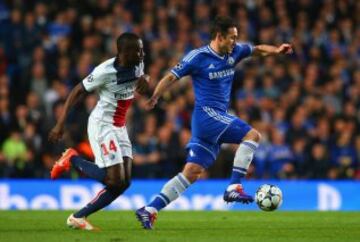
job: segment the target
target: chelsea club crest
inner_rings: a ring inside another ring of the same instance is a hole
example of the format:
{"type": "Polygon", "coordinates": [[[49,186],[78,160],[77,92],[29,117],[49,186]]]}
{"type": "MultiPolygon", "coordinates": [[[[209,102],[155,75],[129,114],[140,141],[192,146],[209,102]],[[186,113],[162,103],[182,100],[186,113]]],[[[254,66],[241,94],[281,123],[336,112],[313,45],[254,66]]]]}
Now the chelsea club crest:
{"type": "Polygon", "coordinates": [[[227,62],[229,65],[233,65],[235,62],[234,58],[233,57],[229,57],[227,62]]]}
{"type": "Polygon", "coordinates": [[[179,70],[183,68],[183,65],[180,63],[178,63],[175,67],[175,69],[179,70]]]}

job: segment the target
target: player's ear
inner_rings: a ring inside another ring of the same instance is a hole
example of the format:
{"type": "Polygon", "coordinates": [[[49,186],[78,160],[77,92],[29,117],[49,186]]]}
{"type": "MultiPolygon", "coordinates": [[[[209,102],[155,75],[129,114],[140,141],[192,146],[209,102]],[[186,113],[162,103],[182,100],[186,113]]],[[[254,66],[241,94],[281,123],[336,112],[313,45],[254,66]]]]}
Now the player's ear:
{"type": "Polygon", "coordinates": [[[219,32],[218,34],[217,32],[217,37],[219,41],[224,41],[222,40],[226,39],[226,35],[223,35],[223,34],[219,32]]]}

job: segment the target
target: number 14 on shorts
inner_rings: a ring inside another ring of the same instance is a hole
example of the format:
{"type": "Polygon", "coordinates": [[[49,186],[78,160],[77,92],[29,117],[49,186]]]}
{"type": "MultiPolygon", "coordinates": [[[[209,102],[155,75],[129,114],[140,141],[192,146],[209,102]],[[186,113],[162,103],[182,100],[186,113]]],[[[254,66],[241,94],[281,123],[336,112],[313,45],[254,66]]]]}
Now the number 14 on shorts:
{"type": "Polygon", "coordinates": [[[101,146],[102,151],[105,156],[109,154],[109,150],[110,151],[116,152],[117,150],[117,148],[115,144],[114,140],[110,140],[108,144],[108,146],[106,143],[102,143],[101,146]]]}

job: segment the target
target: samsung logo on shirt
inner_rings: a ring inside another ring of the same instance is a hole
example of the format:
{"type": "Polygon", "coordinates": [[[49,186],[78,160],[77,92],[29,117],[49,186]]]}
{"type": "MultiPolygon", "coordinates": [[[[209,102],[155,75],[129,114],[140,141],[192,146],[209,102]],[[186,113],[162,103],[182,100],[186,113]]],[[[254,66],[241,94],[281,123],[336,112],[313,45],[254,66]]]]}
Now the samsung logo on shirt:
{"type": "Polygon", "coordinates": [[[226,69],[226,70],[215,72],[210,72],[209,75],[209,79],[223,78],[226,77],[234,75],[235,72],[234,69],[226,69]]]}

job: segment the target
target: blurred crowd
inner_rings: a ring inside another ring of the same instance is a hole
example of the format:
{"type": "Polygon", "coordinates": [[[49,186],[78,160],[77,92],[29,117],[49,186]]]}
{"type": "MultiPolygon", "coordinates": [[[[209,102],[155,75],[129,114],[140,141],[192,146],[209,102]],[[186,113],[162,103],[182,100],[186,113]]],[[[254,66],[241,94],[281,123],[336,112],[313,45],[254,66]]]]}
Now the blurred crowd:
{"type": "MultiPolygon", "coordinates": [[[[89,94],[70,114],[63,140],[58,145],[47,142],[48,131],[53,127],[63,108],[64,101],[71,89],[92,71],[95,66],[116,54],[115,40],[118,35],[127,31],[135,32],[143,38],[146,55],[145,59],[146,71],[152,79],[149,95],[164,73],[177,63],[184,54],[209,42],[209,24],[216,15],[231,15],[239,25],[239,41],[278,45],[284,42],[292,43],[295,52],[291,56],[283,57],[251,58],[244,60],[237,68],[233,88],[230,112],[247,121],[261,132],[263,138],[249,171],[249,178],[296,179],[360,179],[360,1],[354,0],[227,0],[197,0],[192,1],[176,0],[94,0],[82,1],[66,0],[60,1],[0,0],[0,178],[48,178],[51,166],[66,147],[74,147],[91,161],[93,157],[87,138],[87,117],[96,104],[97,98],[96,93],[89,94]]],[[[194,99],[190,77],[178,81],[172,91],[168,91],[157,107],[150,112],[143,109],[147,97],[138,95],[128,114],[127,126],[134,149],[133,176],[139,178],[164,178],[173,176],[180,170],[186,157],[185,146],[191,135],[190,122],[194,99]]],[[[230,176],[236,145],[223,145],[217,161],[203,177],[224,178],[230,176]]],[[[71,172],[68,176],[74,179],[78,176],[76,172],[71,172]]]]}

